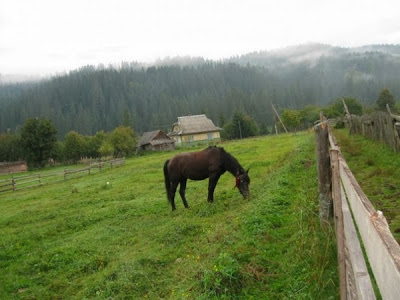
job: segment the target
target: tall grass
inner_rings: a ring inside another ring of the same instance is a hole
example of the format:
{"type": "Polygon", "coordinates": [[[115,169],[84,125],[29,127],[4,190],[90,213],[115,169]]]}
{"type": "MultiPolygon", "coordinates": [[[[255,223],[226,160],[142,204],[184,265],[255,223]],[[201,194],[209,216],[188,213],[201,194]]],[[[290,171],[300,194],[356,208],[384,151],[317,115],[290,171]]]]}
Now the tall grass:
{"type": "Polygon", "coordinates": [[[369,140],[361,135],[349,135],[348,130],[336,130],[335,133],[344,156],[361,187],[377,210],[381,210],[388,221],[391,231],[399,244],[400,242],[400,209],[398,202],[400,195],[400,188],[398,174],[400,167],[400,156],[386,145],[377,141],[369,140]]]}
{"type": "Polygon", "coordinates": [[[186,195],[191,209],[186,210],[177,196],[177,211],[172,212],[165,195],[162,168],[164,161],[176,153],[153,153],[127,160],[125,166],[67,181],[43,186],[36,189],[0,195],[0,298],[32,299],[61,298],[84,299],[94,298],[105,299],[282,299],[337,299],[337,269],[335,243],[332,232],[319,228],[317,186],[313,135],[302,133],[295,136],[287,135],[243,140],[224,144],[225,149],[236,157],[245,168],[250,168],[251,186],[251,200],[244,200],[234,188],[234,177],[227,173],[221,177],[215,192],[215,203],[207,203],[207,181],[188,181],[186,195]]]}

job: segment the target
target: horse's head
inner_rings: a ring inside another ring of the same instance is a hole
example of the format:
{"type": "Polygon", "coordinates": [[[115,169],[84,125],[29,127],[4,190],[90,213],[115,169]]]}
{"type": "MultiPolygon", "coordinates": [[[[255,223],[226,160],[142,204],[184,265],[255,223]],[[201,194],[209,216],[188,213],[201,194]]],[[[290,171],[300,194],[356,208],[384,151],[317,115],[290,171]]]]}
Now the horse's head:
{"type": "Polygon", "coordinates": [[[246,171],[242,169],[240,170],[238,170],[236,174],[236,186],[239,190],[243,197],[248,198],[250,195],[249,185],[250,183],[250,179],[248,175],[249,169],[246,171]]]}

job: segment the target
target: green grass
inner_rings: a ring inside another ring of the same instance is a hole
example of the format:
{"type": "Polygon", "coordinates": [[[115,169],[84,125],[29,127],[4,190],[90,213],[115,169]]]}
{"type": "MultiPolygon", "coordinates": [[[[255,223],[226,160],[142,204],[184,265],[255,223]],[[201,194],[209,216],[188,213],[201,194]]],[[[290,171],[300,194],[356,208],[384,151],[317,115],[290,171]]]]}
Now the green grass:
{"type": "Polygon", "coordinates": [[[235,178],[228,173],[222,175],[215,192],[215,203],[207,203],[207,181],[188,181],[186,196],[191,208],[186,210],[177,194],[177,210],[173,213],[166,199],[162,169],[164,161],[178,152],[152,153],[129,159],[124,166],[64,182],[50,184],[34,189],[0,195],[0,299],[92,299],[288,299],[338,299],[336,249],[333,233],[330,229],[322,230],[319,223],[314,141],[313,134],[301,133],[295,136],[289,135],[249,139],[224,144],[225,149],[236,157],[245,168],[250,168],[251,200],[244,200],[234,188],[235,178]]]}
{"type": "Polygon", "coordinates": [[[349,166],[360,185],[376,209],[382,211],[388,222],[392,233],[399,244],[400,242],[400,209],[398,202],[400,195],[400,189],[398,171],[400,168],[400,155],[392,150],[387,146],[377,141],[369,140],[363,136],[357,135],[348,136],[348,130],[335,130],[335,135],[338,141],[344,156],[349,166]]]}

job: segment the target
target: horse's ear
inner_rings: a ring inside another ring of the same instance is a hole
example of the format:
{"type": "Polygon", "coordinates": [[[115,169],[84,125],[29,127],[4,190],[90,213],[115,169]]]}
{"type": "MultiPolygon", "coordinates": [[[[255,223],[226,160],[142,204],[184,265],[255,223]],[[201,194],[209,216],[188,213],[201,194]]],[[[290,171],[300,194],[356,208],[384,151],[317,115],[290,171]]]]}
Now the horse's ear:
{"type": "Polygon", "coordinates": [[[250,169],[249,167],[246,172],[248,174],[250,169]]]}

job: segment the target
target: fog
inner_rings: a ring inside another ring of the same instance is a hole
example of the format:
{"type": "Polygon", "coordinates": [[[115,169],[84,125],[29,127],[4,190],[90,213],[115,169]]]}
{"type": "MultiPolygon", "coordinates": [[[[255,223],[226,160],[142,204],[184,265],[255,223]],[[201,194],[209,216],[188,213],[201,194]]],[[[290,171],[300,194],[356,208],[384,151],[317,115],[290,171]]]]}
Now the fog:
{"type": "MultiPolygon", "coordinates": [[[[307,0],[303,1],[287,0],[277,1],[245,0],[204,0],[200,1],[186,0],[107,1],[103,0],[62,0],[58,1],[46,0],[1,0],[0,5],[0,73],[4,75],[9,74],[48,75],[75,69],[85,65],[112,64],[119,64],[123,61],[135,61],[149,63],[177,56],[200,57],[217,60],[256,51],[273,51],[290,46],[314,42],[344,47],[353,47],[371,44],[398,44],[400,40],[400,4],[395,0],[369,1],[349,1],[345,0],[331,1],[307,0]]],[[[304,53],[304,57],[316,54],[304,53]]]]}

